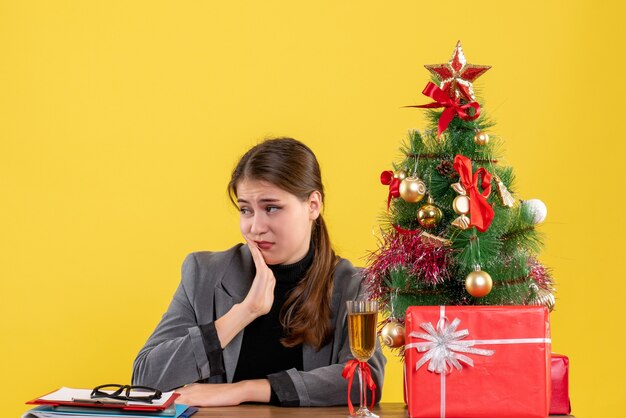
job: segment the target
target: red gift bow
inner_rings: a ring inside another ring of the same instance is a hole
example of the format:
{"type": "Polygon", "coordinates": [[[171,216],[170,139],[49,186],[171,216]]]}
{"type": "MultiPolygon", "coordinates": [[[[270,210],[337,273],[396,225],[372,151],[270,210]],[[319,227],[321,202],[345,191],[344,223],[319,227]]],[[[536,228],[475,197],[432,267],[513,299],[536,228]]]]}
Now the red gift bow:
{"type": "Polygon", "coordinates": [[[471,225],[476,227],[480,232],[484,232],[489,228],[494,216],[493,208],[489,204],[486,199],[490,195],[492,175],[484,168],[479,169],[472,175],[472,163],[470,159],[460,154],[455,156],[454,165],[454,169],[460,174],[460,183],[469,194],[470,202],[470,221],[471,225]],[[478,180],[482,174],[482,179],[481,186],[483,190],[482,194],[478,189],[478,180]]]}
{"type": "MultiPolygon", "coordinates": [[[[367,362],[362,362],[356,359],[353,359],[347,362],[343,370],[342,375],[345,379],[348,379],[348,403],[350,414],[354,416],[354,408],[351,399],[351,389],[355,372],[357,367],[360,367],[364,382],[371,391],[372,393],[372,399],[370,409],[374,407],[375,393],[376,385],[372,377],[370,368],[367,362]]],[[[366,398],[363,402],[367,403],[366,398]]]]}
{"type": "Polygon", "coordinates": [[[461,105],[460,98],[452,98],[431,81],[426,86],[422,93],[423,94],[435,100],[435,102],[429,104],[423,105],[406,106],[406,107],[429,108],[436,108],[443,107],[445,108],[438,121],[438,138],[444,130],[445,131],[456,114],[462,119],[466,121],[474,120],[478,118],[480,114],[480,106],[477,102],[473,102],[461,105]],[[467,111],[470,107],[475,109],[474,115],[467,114],[467,111]]]}
{"type": "Polygon", "coordinates": [[[389,210],[390,203],[392,198],[400,196],[399,188],[401,180],[395,177],[394,176],[393,171],[382,171],[380,178],[382,185],[389,185],[389,190],[388,199],[387,210],[389,210]]]}

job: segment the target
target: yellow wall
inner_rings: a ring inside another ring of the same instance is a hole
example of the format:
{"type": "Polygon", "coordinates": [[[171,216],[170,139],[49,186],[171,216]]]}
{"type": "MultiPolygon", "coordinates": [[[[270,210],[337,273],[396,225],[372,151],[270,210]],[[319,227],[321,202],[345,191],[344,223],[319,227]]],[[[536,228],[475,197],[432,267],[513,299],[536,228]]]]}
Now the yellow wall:
{"type": "MultiPolygon", "coordinates": [[[[558,309],[552,314],[554,350],[571,356],[571,398],[577,416],[616,416],[622,406],[624,365],[621,315],[626,287],[623,280],[622,239],[625,233],[623,178],[624,63],[624,7],[617,1],[438,2],[434,1],[225,1],[5,1],[0,2],[0,287],[0,393],[3,416],[17,416],[27,408],[22,402],[62,385],[81,387],[129,381],[132,360],[166,307],[178,281],[181,261],[190,250],[227,248],[239,240],[236,212],[229,205],[225,191],[230,169],[242,151],[266,136],[289,135],[307,142],[318,154],[328,189],[327,214],[337,251],[359,264],[375,244],[373,234],[387,194],[377,175],[399,157],[397,150],[408,129],[425,127],[421,111],[400,106],[428,102],[420,93],[430,76],[422,65],[447,61],[458,38],[470,62],[494,66],[477,84],[485,100],[484,109],[498,124],[492,131],[507,139],[506,162],[516,169],[520,197],[544,199],[550,211],[543,228],[548,240],[542,260],[553,268],[558,284],[558,309]]],[[[389,363],[383,401],[402,400],[399,362],[389,363]]]]}

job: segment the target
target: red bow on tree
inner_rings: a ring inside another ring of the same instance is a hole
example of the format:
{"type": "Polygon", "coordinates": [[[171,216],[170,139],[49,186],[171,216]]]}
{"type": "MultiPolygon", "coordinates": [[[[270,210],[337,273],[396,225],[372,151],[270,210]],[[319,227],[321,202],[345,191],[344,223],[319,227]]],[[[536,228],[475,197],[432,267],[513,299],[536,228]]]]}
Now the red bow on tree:
{"type": "Polygon", "coordinates": [[[470,221],[471,225],[476,227],[480,232],[484,232],[489,228],[494,216],[493,208],[489,204],[486,199],[490,195],[492,175],[484,168],[479,168],[472,176],[472,163],[470,159],[462,155],[455,155],[454,168],[459,174],[461,184],[469,195],[470,201],[470,221]],[[478,184],[482,174],[481,186],[484,192],[478,191],[478,184]]]}
{"type": "Polygon", "coordinates": [[[424,105],[405,106],[407,107],[426,108],[436,108],[443,107],[445,108],[440,117],[438,123],[438,138],[444,130],[445,131],[455,115],[466,121],[474,120],[478,118],[480,114],[480,106],[476,101],[462,105],[459,98],[452,98],[431,81],[426,86],[422,93],[423,94],[435,100],[435,102],[424,105]],[[472,116],[468,112],[469,108],[476,110],[472,116]]]}
{"type": "MultiPolygon", "coordinates": [[[[370,408],[373,408],[375,399],[375,393],[376,385],[372,377],[370,368],[367,362],[362,362],[356,359],[353,359],[347,362],[343,370],[342,375],[345,379],[348,379],[348,403],[350,414],[354,416],[354,407],[351,401],[351,389],[357,365],[360,368],[364,384],[371,390],[372,396],[370,408]]],[[[364,399],[364,403],[366,404],[368,400],[364,399]]],[[[363,391],[363,388],[359,389],[363,391]]]]}
{"type": "Polygon", "coordinates": [[[382,185],[389,185],[389,189],[387,209],[388,211],[392,197],[399,197],[400,195],[399,191],[400,179],[394,177],[393,171],[382,171],[380,178],[382,185]]]}

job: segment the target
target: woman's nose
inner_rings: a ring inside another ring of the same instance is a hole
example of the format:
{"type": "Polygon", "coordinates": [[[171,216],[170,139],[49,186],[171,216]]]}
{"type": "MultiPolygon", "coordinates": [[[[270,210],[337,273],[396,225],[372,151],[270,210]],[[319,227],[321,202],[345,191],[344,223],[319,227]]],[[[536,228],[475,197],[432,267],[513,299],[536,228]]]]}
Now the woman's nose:
{"type": "Polygon", "coordinates": [[[250,232],[255,235],[259,235],[267,231],[267,224],[262,214],[261,215],[255,214],[253,217],[252,222],[250,228],[250,232]]]}

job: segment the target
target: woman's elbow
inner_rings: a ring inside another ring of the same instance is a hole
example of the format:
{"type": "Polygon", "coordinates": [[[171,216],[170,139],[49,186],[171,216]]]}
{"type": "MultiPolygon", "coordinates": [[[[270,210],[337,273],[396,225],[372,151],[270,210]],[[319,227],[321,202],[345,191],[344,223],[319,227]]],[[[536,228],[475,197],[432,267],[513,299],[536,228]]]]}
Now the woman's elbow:
{"type": "Polygon", "coordinates": [[[150,369],[147,364],[148,361],[146,353],[140,353],[135,359],[133,363],[133,367],[131,380],[131,384],[137,386],[146,386],[161,390],[159,389],[158,384],[149,372],[150,369]]]}

